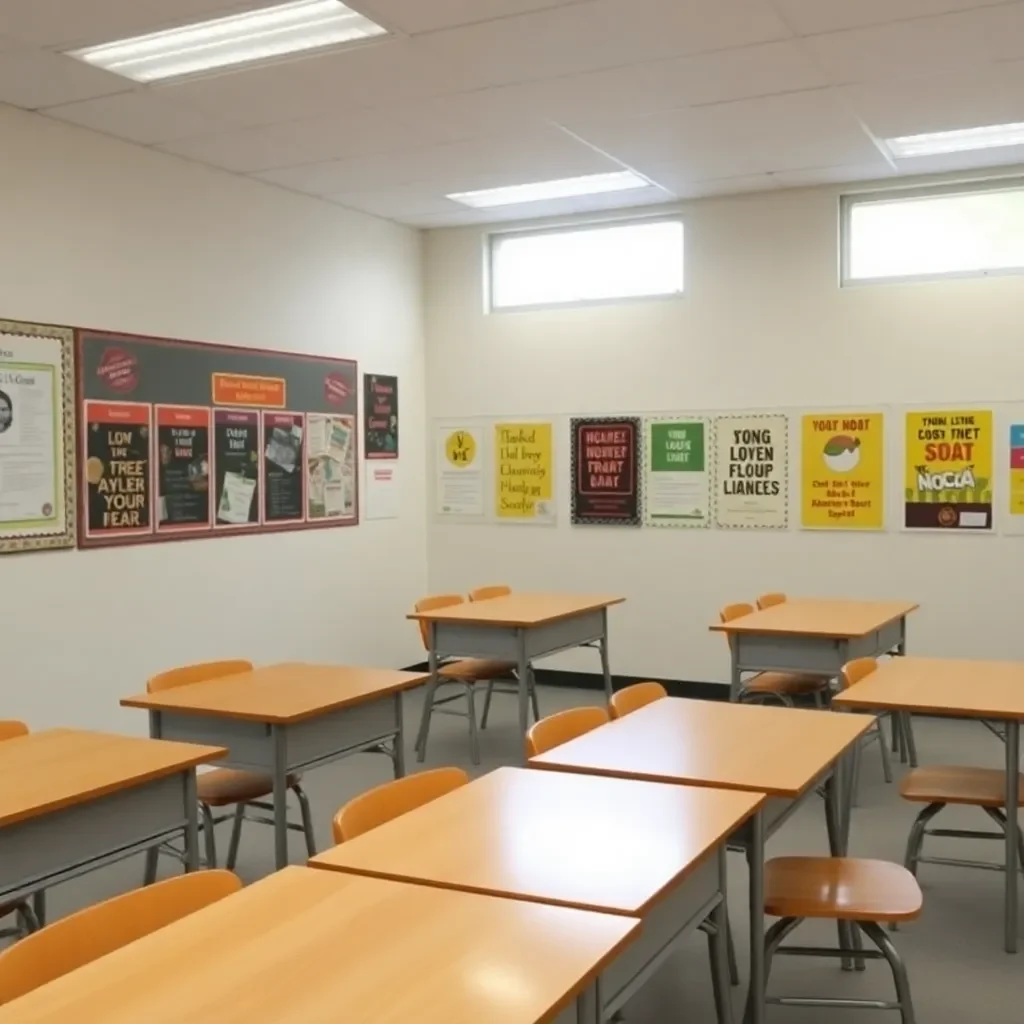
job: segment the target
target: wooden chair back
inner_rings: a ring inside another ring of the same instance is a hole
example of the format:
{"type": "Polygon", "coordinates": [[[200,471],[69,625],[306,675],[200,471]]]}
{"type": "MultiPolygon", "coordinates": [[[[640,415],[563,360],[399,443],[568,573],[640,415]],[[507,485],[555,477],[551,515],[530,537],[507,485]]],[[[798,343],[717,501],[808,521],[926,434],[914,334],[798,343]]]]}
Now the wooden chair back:
{"type": "Polygon", "coordinates": [[[756,603],[759,611],[787,602],[787,594],[776,592],[762,595],[758,598],[756,603]]]}
{"type": "Polygon", "coordinates": [[[612,719],[619,719],[649,704],[668,696],[666,689],[658,682],[640,682],[632,685],[614,693],[609,706],[610,713],[612,719]]]}
{"type": "Polygon", "coordinates": [[[877,669],[877,660],[872,657],[863,657],[849,662],[842,667],[841,672],[842,688],[845,690],[861,681],[877,669]]]}
{"type": "Polygon", "coordinates": [[[725,606],[720,612],[720,619],[722,623],[727,623],[735,619],[751,614],[755,611],[754,607],[748,603],[736,603],[725,606]]]}
{"type": "MultiPolygon", "coordinates": [[[[461,594],[442,594],[425,597],[417,601],[415,605],[415,612],[426,612],[465,603],[461,594]]],[[[429,627],[427,622],[422,620],[418,623],[424,648],[429,650],[429,627]]]]}
{"type": "Polygon", "coordinates": [[[152,693],[187,685],[210,681],[252,671],[254,667],[251,661],[240,659],[198,663],[169,670],[151,677],[147,682],[147,692],[152,693]]]}
{"type": "Polygon", "coordinates": [[[527,757],[533,757],[542,754],[609,722],[609,713],[605,707],[578,707],[556,713],[538,721],[529,729],[526,739],[527,757]]]}
{"type": "Polygon", "coordinates": [[[0,1005],[4,1004],[242,889],[241,880],[233,873],[223,870],[210,870],[177,876],[105,901],[72,914],[28,936],[0,953],[0,1005]]]}
{"type": "Polygon", "coordinates": [[[469,600],[473,602],[493,599],[508,596],[512,593],[511,587],[504,585],[496,585],[477,588],[471,591],[469,595],[469,600]]]}
{"type": "Polygon", "coordinates": [[[445,767],[403,777],[376,787],[352,799],[339,810],[333,820],[333,833],[335,842],[341,844],[440,797],[468,783],[470,777],[461,768],[445,767]]]}
{"type": "Polygon", "coordinates": [[[12,739],[27,735],[29,732],[28,726],[23,722],[18,720],[0,720],[0,741],[12,739]]]}

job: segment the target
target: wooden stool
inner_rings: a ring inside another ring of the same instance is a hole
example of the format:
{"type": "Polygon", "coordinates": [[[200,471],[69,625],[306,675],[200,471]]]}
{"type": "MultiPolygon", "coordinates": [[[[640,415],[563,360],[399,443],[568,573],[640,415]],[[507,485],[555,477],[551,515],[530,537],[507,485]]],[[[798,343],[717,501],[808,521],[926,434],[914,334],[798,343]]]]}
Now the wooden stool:
{"type": "Polygon", "coordinates": [[[784,997],[766,998],[768,1003],[788,1006],[899,1009],[903,1024],[916,1024],[905,964],[879,922],[895,923],[918,918],[922,908],[922,894],[914,877],[901,866],[883,861],[843,858],[791,857],[770,860],[765,867],[765,913],[780,918],[765,934],[765,976],[767,981],[774,955],[869,959],[885,959],[891,968],[896,988],[897,1001],[784,997]],[[852,923],[877,946],[877,950],[779,947],[789,934],[806,919],[826,919],[852,923]]]}

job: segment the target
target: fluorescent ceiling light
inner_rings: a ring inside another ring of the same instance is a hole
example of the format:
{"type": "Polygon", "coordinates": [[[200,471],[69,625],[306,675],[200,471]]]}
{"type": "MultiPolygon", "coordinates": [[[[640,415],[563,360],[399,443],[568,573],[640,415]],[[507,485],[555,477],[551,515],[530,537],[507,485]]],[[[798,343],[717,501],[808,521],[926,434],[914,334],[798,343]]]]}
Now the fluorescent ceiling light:
{"type": "Polygon", "coordinates": [[[384,34],[385,29],[336,0],[299,0],[97,46],[71,51],[66,55],[138,82],[150,82],[302,52],[384,34]]]}
{"type": "Polygon", "coordinates": [[[486,208],[623,191],[651,187],[648,180],[630,171],[622,171],[497,188],[485,190],[451,194],[447,198],[474,208],[486,208]]]}
{"type": "Polygon", "coordinates": [[[1024,144],[1024,122],[1011,124],[995,125],[893,138],[884,141],[891,152],[896,158],[906,158],[1020,145],[1024,144]]]}

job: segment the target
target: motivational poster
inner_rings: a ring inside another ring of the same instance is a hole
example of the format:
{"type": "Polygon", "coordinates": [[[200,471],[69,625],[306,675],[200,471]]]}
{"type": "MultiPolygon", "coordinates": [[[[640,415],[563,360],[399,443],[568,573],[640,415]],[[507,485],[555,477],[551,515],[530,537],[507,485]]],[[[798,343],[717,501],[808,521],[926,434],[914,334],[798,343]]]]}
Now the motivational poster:
{"type": "Polygon", "coordinates": [[[913,411],[906,414],[905,443],[905,481],[904,524],[907,529],[989,530],[992,526],[993,415],[989,410],[962,411],[913,411]]]}
{"type": "Polygon", "coordinates": [[[884,418],[882,413],[829,413],[806,414],[802,419],[801,494],[801,525],[807,529],[840,530],[881,530],[884,526],[884,418]]]}
{"type": "Polygon", "coordinates": [[[741,415],[718,417],[715,426],[717,461],[716,498],[716,521],[718,526],[726,528],[769,529],[785,529],[788,525],[788,418],[784,415],[741,415]]]}
{"type": "Polygon", "coordinates": [[[263,416],[263,520],[267,523],[280,523],[301,522],[304,517],[304,417],[297,413],[264,411],[263,416]]]}
{"type": "Polygon", "coordinates": [[[151,441],[151,407],[141,403],[89,402],[84,403],[85,431],[85,531],[87,536],[143,535],[152,532],[151,441]]]}
{"type": "Polygon", "coordinates": [[[440,515],[480,516],[484,514],[483,437],[481,429],[466,427],[442,427],[437,432],[437,510],[440,515]]]}
{"type": "Polygon", "coordinates": [[[353,518],[357,515],[356,500],[356,420],[351,416],[308,414],[306,418],[306,473],[307,521],[322,521],[353,518]]]}
{"type": "Polygon", "coordinates": [[[198,407],[157,406],[155,411],[158,459],[157,466],[157,507],[156,528],[158,532],[173,532],[179,530],[209,529],[211,522],[210,454],[210,409],[198,407]]]}
{"type": "Polygon", "coordinates": [[[552,427],[550,423],[506,423],[495,425],[495,513],[498,519],[513,522],[553,523],[555,519],[553,496],[552,447],[552,427]]]}
{"type": "Polygon", "coordinates": [[[258,525],[260,504],[258,495],[260,476],[259,413],[255,411],[217,409],[214,414],[215,520],[217,526],[240,527],[258,525]]]}
{"type": "Polygon", "coordinates": [[[646,422],[646,445],[645,522],[652,526],[707,527],[710,523],[710,482],[708,453],[709,423],[702,419],[651,419],[646,422]]]}
{"type": "Polygon", "coordinates": [[[367,373],[364,377],[364,450],[366,459],[397,459],[399,454],[398,443],[399,430],[398,407],[398,377],[367,373]]]}
{"type": "Polygon", "coordinates": [[[1009,428],[1009,509],[1008,532],[1016,534],[1024,533],[1024,422],[1013,422],[1009,428]]]}
{"type": "Polygon", "coordinates": [[[572,508],[572,523],[578,525],[610,525],[639,526],[641,522],[639,474],[641,423],[638,417],[622,418],[575,418],[571,420],[572,508]]]}

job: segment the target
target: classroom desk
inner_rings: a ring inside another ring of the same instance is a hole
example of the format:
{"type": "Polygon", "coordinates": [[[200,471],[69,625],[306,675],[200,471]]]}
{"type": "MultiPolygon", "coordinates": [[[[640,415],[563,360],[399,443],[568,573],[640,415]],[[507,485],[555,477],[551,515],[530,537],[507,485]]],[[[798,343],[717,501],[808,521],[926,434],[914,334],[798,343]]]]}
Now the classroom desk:
{"type": "Polygon", "coordinates": [[[759,810],[763,795],[637,783],[567,774],[555,776],[507,766],[311,859],[310,866],[508,898],[640,918],[644,927],[636,939],[602,974],[598,982],[603,1020],[613,1015],[666,958],[676,943],[712,915],[724,953],[726,930],[725,838],[759,810]]]}
{"type": "Polygon", "coordinates": [[[0,904],[34,894],[35,911],[43,924],[45,917],[44,893],[47,888],[132,855],[186,831],[190,837],[188,870],[198,868],[195,767],[226,755],[222,748],[66,729],[52,729],[1,742],[0,746],[0,904]]]}
{"type": "Polygon", "coordinates": [[[766,803],[728,842],[743,847],[750,869],[751,978],[750,1019],[754,1024],[764,1021],[764,844],[806,797],[827,780],[826,818],[832,855],[846,854],[849,827],[843,759],[874,720],[869,716],[830,715],[821,711],[664,698],[528,761],[532,768],[768,794],[766,803]]]}
{"type": "Polygon", "coordinates": [[[593,978],[638,929],[638,923],[627,919],[293,867],[288,867],[206,908],[48,984],[0,1008],[0,1024],[65,1024],[69,1021],[139,1024],[331,1024],[342,1021],[382,1024],[593,1024],[593,978]]]}
{"type": "Polygon", "coordinates": [[[837,709],[865,709],[879,711],[907,711],[960,718],[1000,721],[1005,723],[1006,816],[1004,945],[1007,953],[1017,952],[1019,911],[1016,845],[1019,819],[1018,800],[1020,749],[1020,725],[1024,718],[1024,663],[915,658],[903,658],[879,664],[876,671],[833,700],[837,709]]]}
{"type": "Polygon", "coordinates": [[[518,705],[520,732],[525,736],[529,726],[527,678],[530,664],[539,658],[581,646],[597,646],[600,653],[606,697],[609,701],[613,693],[608,654],[608,607],[625,602],[624,597],[528,593],[513,593],[508,596],[409,614],[408,618],[427,624],[430,682],[417,745],[420,761],[424,760],[423,745],[433,695],[438,683],[436,675],[438,664],[446,657],[472,657],[508,661],[516,664],[519,682],[518,705]]]}
{"type": "Polygon", "coordinates": [[[426,682],[426,674],[367,668],[325,666],[295,663],[275,665],[220,679],[122,699],[121,705],[149,711],[151,737],[214,744],[229,748],[223,766],[271,774],[274,781],[275,853],[277,869],[287,865],[287,776],[369,749],[381,748],[393,758],[396,778],[404,774],[402,692],[426,682]]]}

